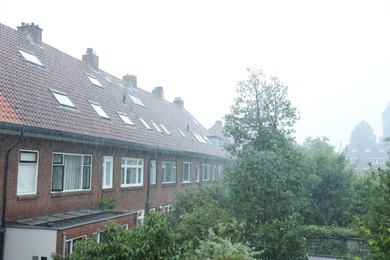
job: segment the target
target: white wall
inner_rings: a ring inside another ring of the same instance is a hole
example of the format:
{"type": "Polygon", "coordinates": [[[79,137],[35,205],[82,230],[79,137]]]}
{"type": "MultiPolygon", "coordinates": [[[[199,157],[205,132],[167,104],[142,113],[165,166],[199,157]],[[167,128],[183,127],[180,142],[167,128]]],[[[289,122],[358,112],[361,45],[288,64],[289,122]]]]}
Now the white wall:
{"type": "Polygon", "coordinates": [[[57,234],[56,230],[33,229],[21,228],[6,228],[5,243],[4,259],[22,259],[31,260],[33,256],[38,256],[40,260],[42,256],[50,259],[50,255],[55,252],[56,248],[57,234]]]}

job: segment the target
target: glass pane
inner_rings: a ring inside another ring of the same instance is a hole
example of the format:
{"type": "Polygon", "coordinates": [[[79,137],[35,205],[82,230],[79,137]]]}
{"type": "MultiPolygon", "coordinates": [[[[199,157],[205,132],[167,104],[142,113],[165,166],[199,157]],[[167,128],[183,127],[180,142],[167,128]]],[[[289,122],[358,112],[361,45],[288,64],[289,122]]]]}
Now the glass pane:
{"type": "Polygon", "coordinates": [[[107,186],[111,186],[111,172],[112,168],[111,161],[109,161],[107,160],[105,164],[105,168],[104,185],[107,186]]]}
{"type": "Polygon", "coordinates": [[[63,155],[61,154],[53,154],[53,164],[63,164],[63,155]]]}
{"type": "Polygon", "coordinates": [[[36,164],[34,163],[31,163],[27,164],[19,164],[18,177],[17,190],[17,194],[31,194],[36,193],[36,164]]]}
{"type": "Polygon", "coordinates": [[[85,189],[89,189],[90,187],[90,175],[91,167],[89,166],[84,166],[83,169],[83,181],[82,188],[85,189]]]}
{"type": "Polygon", "coordinates": [[[64,170],[63,166],[53,166],[52,184],[52,191],[62,191],[63,189],[63,184],[64,170]]]}

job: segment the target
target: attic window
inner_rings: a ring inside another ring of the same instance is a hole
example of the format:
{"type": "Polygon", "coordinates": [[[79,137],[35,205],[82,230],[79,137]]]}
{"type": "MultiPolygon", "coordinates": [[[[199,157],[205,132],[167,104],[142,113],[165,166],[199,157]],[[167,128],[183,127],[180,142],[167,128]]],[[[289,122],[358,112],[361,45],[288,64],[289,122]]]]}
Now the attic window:
{"type": "Polygon", "coordinates": [[[64,106],[75,108],[76,108],[72,101],[70,99],[67,95],[68,94],[57,91],[51,90],[51,92],[59,103],[64,106]]]}
{"type": "Polygon", "coordinates": [[[112,82],[106,75],[105,78],[109,83],[113,83],[112,82]]]}
{"type": "Polygon", "coordinates": [[[186,136],[183,131],[179,130],[179,131],[183,137],[187,137],[186,136]]]}
{"type": "Polygon", "coordinates": [[[160,124],[161,128],[163,128],[164,131],[169,135],[170,135],[170,133],[167,129],[163,124],[160,124]]]}
{"type": "Polygon", "coordinates": [[[90,104],[99,116],[103,118],[109,119],[109,117],[98,103],[92,102],[91,101],[89,102],[90,104]]]}
{"type": "Polygon", "coordinates": [[[88,79],[90,80],[93,85],[100,87],[102,87],[101,83],[95,78],[89,75],[87,75],[88,79]]]}
{"type": "Polygon", "coordinates": [[[140,120],[147,129],[152,130],[151,127],[147,124],[145,120],[140,118],[140,120]]]}
{"type": "Polygon", "coordinates": [[[152,124],[158,132],[162,133],[162,131],[158,126],[156,123],[152,122],[151,121],[152,124]]]}
{"type": "Polygon", "coordinates": [[[22,50],[18,49],[19,51],[22,55],[26,61],[33,63],[40,66],[43,66],[39,59],[33,54],[22,50]]]}
{"type": "Polygon", "coordinates": [[[193,134],[197,140],[201,143],[203,143],[207,144],[207,142],[201,135],[193,133],[193,134]]]}
{"type": "Polygon", "coordinates": [[[139,98],[132,95],[129,95],[130,97],[133,101],[135,103],[141,106],[145,106],[144,105],[140,99],[139,98]]]}
{"type": "Polygon", "coordinates": [[[117,112],[118,115],[122,120],[125,124],[130,125],[134,125],[130,118],[125,114],[123,113],[117,112]]]}

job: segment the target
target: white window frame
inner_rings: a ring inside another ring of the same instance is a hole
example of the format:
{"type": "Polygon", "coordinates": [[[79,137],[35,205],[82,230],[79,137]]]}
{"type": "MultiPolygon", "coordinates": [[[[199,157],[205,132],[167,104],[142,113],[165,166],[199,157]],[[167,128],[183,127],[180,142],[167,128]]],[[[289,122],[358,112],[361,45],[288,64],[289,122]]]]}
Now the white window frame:
{"type": "Polygon", "coordinates": [[[66,244],[70,243],[69,244],[67,248],[69,249],[66,251],[65,252],[65,256],[67,260],[69,256],[73,253],[74,249],[74,243],[80,240],[85,239],[86,239],[86,236],[84,235],[82,236],[80,236],[75,238],[69,239],[65,241],[65,245],[66,244]]]}
{"type": "Polygon", "coordinates": [[[132,187],[143,186],[144,164],[144,160],[139,158],[129,158],[125,157],[121,159],[121,187],[132,187]],[[130,176],[135,173],[130,172],[135,169],[136,170],[135,174],[135,183],[131,183],[131,179],[130,176]],[[135,164],[128,164],[128,163],[133,161],[137,163],[135,164]],[[129,179],[130,181],[128,184],[127,181],[125,181],[129,179]],[[129,173],[128,171],[129,169],[130,171],[129,173]],[[129,177],[127,176],[130,175],[129,177]]]}
{"type": "Polygon", "coordinates": [[[52,185],[51,190],[53,193],[60,192],[69,192],[78,191],[91,190],[92,170],[92,155],[86,154],[76,154],[66,153],[54,152],[52,156],[52,185]],[[65,179],[67,178],[66,173],[67,175],[67,164],[65,164],[65,156],[76,156],[81,157],[80,173],[79,185],[80,183],[80,188],[76,189],[65,189],[65,184],[66,186],[65,179]],[[54,189],[53,184],[55,171],[54,170],[55,167],[63,168],[62,173],[62,187],[63,188],[59,189],[58,188],[54,189]],[[86,175],[88,177],[89,181],[88,183],[84,183],[84,171],[89,168],[89,177],[86,175]],[[59,159],[61,155],[62,157],[61,162],[55,162],[55,158],[57,155],[59,159]],[[87,187],[83,187],[84,184],[87,184],[87,187]],[[89,160],[89,165],[88,163],[89,160]]]}
{"type": "Polygon", "coordinates": [[[102,188],[104,189],[108,189],[114,187],[112,186],[113,182],[113,157],[111,156],[103,156],[103,167],[102,172],[103,170],[102,183],[102,188]],[[109,183],[106,182],[107,178],[109,181],[109,183]],[[110,163],[109,165],[107,164],[110,163]],[[107,176],[108,175],[110,176],[107,176]]]}
{"type": "Polygon", "coordinates": [[[133,95],[128,94],[130,95],[129,96],[135,104],[137,104],[144,107],[144,105],[142,101],[137,97],[133,95]]]}
{"type": "Polygon", "coordinates": [[[39,151],[31,150],[19,150],[18,171],[17,194],[18,195],[33,195],[37,194],[38,171],[39,159],[39,151]],[[28,181],[32,181],[32,182],[27,189],[23,187],[22,183],[25,183],[22,180],[23,177],[27,177],[28,181]],[[28,158],[32,155],[35,158],[28,158]],[[27,168],[33,167],[31,170],[27,168]]]}
{"type": "Polygon", "coordinates": [[[143,119],[141,118],[139,119],[147,129],[152,130],[152,128],[148,125],[150,124],[146,124],[148,123],[143,119]]]}
{"type": "Polygon", "coordinates": [[[202,164],[202,181],[210,181],[211,179],[211,165],[209,164],[202,164]]]}
{"type": "Polygon", "coordinates": [[[94,85],[102,88],[103,87],[99,81],[94,77],[86,74],[86,75],[92,84],[94,85]]]}
{"type": "Polygon", "coordinates": [[[92,101],[89,101],[90,104],[97,114],[101,117],[107,119],[109,119],[109,117],[100,105],[100,104],[97,103],[92,101]]]}
{"type": "Polygon", "coordinates": [[[21,54],[25,60],[36,65],[43,66],[43,65],[39,59],[38,59],[36,55],[26,51],[19,49],[18,50],[21,54]]]}
{"type": "Polygon", "coordinates": [[[153,207],[149,209],[149,213],[151,214],[156,212],[156,208],[154,207],[153,207]]]}
{"type": "Polygon", "coordinates": [[[136,223],[138,225],[143,225],[144,222],[145,212],[144,210],[139,210],[138,212],[137,210],[137,214],[136,223]]]}
{"type": "Polygon", "coordinates": [[[179,131],[183,137],[187,137],[186,136],[183,131],[179,129],[179,131]]]}
{"type": "Polygon", "coordinates": [[[201,166],[198,164],[196,164],[196,182],[200,182],[201,170],[201,166]]]}
{"type": "Polygon", "coordinates": [[[117,112],[118,115],[125,124],[129,125],[134,126],[134,124],[131,120],[126,114],[119,112],[117,112]]]}
{"type": "Polygon", "coordinates": [[[189,162],[183,162],[182,167],[181,178],[181,182],[184,183],[190,183],[192,179],[192,164],[189,162]],[[187,169],[187,172],[184,170],[187,169]],[[184,166],[188,166],[187,168],[184,166]]]}
{"type": "Polygon", "coordinates": [[[169,204],[162,206],[162,212],[169,212],[173,210],[172,204],[169,204]]]}
{"type": "Polygon", "coordinates": [[[162,133],[162,131],[155,122],[151,121],[152,124],[156,130],[160,133],[162,133]]]}
{"type": "Polygon", "coordinates": [[[51,92],[58,102],[62,105],[67,107],[76,108],[76,107],[67,94],[59,91],[53,90],[51,90],[51,92]]]}
{"type": "Polygon", "coordinates": [[[160,124],[161,128],[166,132],[166,134],[170,135],[170,133],[166,127],[162,124],[160,124]]]}
{"type": "Polygon", "coordinates": [[[150,179],[150,185],[156,185],[157,183],[157,161],[155,160],[151,160],[150,163],[150,169],[149,167],[150,175],[149,173],[150,179]]]}
{"type": "Polygon", "coordinates": [[[174,161],[162,161],[162,184],[165,184],[176,183],[176,173],[177,175],[176,162],[174,161]],[[174,172],[167,172],[171,170],[174,172]],[[170,175],[168,176],[168,173],[170,175]]]}

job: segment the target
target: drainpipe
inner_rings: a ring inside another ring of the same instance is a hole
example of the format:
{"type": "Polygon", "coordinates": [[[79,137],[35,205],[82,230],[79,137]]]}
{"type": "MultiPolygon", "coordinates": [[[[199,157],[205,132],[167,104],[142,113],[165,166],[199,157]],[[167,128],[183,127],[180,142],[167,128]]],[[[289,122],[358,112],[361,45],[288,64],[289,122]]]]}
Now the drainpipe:
{"type": "Polygon", "coordinates": [[[151,159],[149,159],[148,164],[148,169],[147,167],[148,173],[147,189],[145,205],[146,213],[145,211],[145,216],[148,216],[150,212],[150,203],[151,205],[150,198],[150,178],[151,174],[150,176],[151,164],[151,159]]]}
{"type": "Polygon", "coordinates": [[[63,259],[65,259],[66,253],[66,232],[62,232],[62,255],[63,259]]]}
{"type": "Polygon", "coordinates": [[[23,129],[22,129],[20,137],[14,145],[9,148],[6,154],[4,169],[3,191],[3,197],[2,195],[3,205],[1,219],[1,226],[4,230],[3,237],[1,244],[2,250],[1,258],[0,259],[3,260],[4,258],[5,234],[5,230],[6,224],[5,226],[6,218],[7,198],[8,175],[9,159],[11,152],[21,143],[23,136],[23,129]]]}

